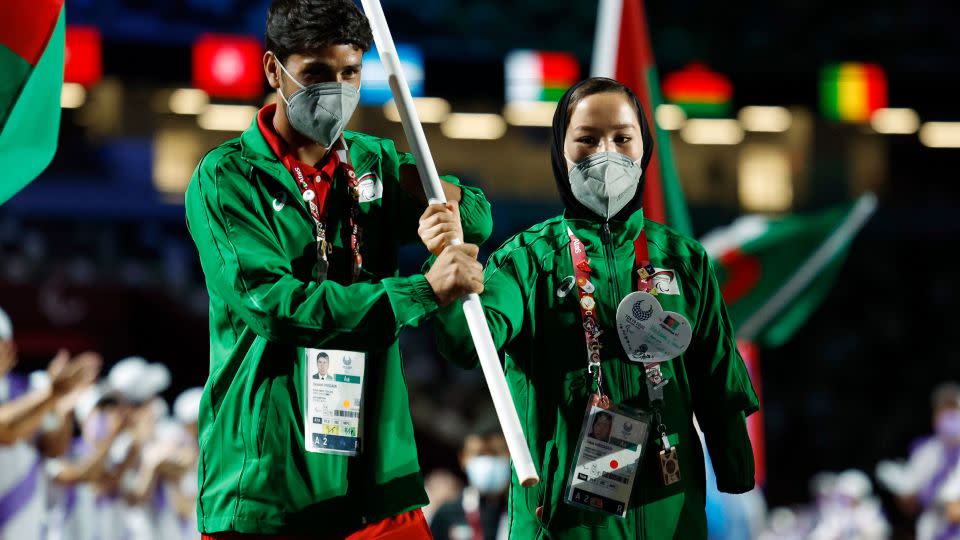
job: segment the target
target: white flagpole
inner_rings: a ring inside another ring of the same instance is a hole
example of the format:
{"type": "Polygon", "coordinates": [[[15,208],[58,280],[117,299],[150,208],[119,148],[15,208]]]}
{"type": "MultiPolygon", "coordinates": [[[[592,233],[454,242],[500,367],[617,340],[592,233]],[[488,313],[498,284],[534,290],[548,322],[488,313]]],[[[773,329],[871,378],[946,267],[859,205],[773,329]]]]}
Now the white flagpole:
{"type": "MultiPolygon", "coordinates": [[[[518,478],[524,487],[535,486],[539,481],[504,374],[478,295],[471,294],[463,299],[463,308],[480,362],[518,478]]],[[[406,137],[413,153],[425,193],[431,204],[446,202],[438,174],[411,96],[388,25],[379,0],[361,0],[365,12],[370,22],[375,42],[399,112],[406,137]]]]}
{"type": "Polygon", "coordinates": [[[597,23],[595,32],[594,45],[591,66],[591,77],[599,77],[616,78],[616,72],[617,48],[619,40],[623,0],[599,0],[597,23]]]}

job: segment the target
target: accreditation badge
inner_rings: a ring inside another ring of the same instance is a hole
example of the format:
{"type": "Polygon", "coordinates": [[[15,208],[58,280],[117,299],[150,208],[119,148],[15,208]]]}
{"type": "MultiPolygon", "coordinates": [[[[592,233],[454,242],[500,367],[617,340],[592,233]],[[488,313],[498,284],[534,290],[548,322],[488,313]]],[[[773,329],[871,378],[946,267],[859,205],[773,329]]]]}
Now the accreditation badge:
{"type": "Polygon", "coordinates": [[[304,415],[305,447],[308,452],[356,456],[361,451],[362,419],[362,399],[366,353],[353,351],[322,349],[305,349],[305,411],[304,415]]]}
{"type": "Polygon", "coordinates": [[[592,402],[588,405],[578,442],[573,466],[566,489],[565,502],[570,505],[619,517],[625,516],[651,423],[650,413],[623,406],[600,407],[592,402]]]}

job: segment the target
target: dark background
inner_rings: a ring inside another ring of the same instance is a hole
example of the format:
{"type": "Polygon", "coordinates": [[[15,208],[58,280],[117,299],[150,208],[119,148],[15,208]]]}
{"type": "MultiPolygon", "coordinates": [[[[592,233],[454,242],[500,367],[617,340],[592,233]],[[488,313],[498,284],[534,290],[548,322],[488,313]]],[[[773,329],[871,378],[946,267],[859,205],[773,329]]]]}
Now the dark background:
{"type": "MultiPolygon", "coordinates": [[[[960,215],[957,168],[960,150],[924,148],[914,137],[890,137],[885,149],[887,173],[877,212],[855,241],[830,296],[786,346],[761,350],[769,479],[764,491],[771,506],[798,504],[809,499],[808,481],[814,472],[857,467],[871,474],[878,459],[904,456],[911,440],[931,431],[928,395],[939,380],[960,379],[957,252],[960,215]]],[[[23,371],[41,368],[57,346],[102,350],[109,364],[131,353],[168,364],[175,374],[169,397],[204,380],[208,365],[206,303],[201,273],[183,222],[183,205],[158,202],[149,183],[149,139],[132,124],[126,136],[105,144],[92,142],[65,110],[59,155],[42,179],[0,208],[0,303],[14,318],[23,371]]],[[[842,60],[872,61],[887,69],[891,106],[912,106],[923,119],[960,120],[960,20],[952,3],[933,1],[850,3],[804,0],[730,3],[687,0],[648,3],[648,17],[661,76],[697,60],[729,76],[735,88],[734,107],[747,104],[796,104],[817,111],[817,73],[825,63],[842,60]]],[[[426,54],[427,95],[441,95],[462,108],[503,101],[503,55],[514,48],[573,51],[588,66],[597,9],[594,2],[383,0],[396,40],[419,44],[426,54]]],[[[217,31],[261,35],[267,1],[195,0],[72,0],[67,3],[68,22],[98,26],[104,35],[104,73],[138,87],[176,87],[190,83],[190,45],[200,32],[217,31]]],[[[424,468],[455,467],[455,441],[443,432],[481,420],[486,394],[479,373],[462,373],[435,357],[428,328],[406,333],[403,340],[424,468]]],[[[794,209],[810,210],[847,199],[842,156],[833,151],[832,133],[818,126],[811,166],[812,190],[794,209]]],[[[560,210],[554,194],[546,191],[536,200],[492,199],[496,228],[485,253],[515,232],[560,210]]],[[[697,236],[738,216],[738,207],[690,204],[697,236]]],[[[404,251],[404,269],[415,272],[426,254],[421,248],[404,251]]],[[[908,531],[905,519],[889,505],[888,516],[908,531]]],[[[485,179],[466,176],[465,182],[483,185],[485,179]]]]}

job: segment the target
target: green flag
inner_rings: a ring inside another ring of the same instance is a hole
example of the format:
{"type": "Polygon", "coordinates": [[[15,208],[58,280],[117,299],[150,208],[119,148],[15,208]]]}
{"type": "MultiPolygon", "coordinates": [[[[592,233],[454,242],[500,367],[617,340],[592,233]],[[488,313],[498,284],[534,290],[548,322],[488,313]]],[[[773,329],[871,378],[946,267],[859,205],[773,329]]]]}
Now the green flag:
{"type": "Polygon", "coordinates": [[[8,0],[0,4],[0,77],[0,184],[0,204],[6,201],[41,173],[50,164],[56,149],[60,118],[60,100],[64,69],[65,20],[62,0],[8,0]]]}
{"type": "Polygon", "coordinates": [[[786,342],[817,308],[832,287],[852,240],[876,208],[876,197],[868,193],[852,204],[810,215],[795,215],[772,220],[762,216],[744,216],[728,226],[710,232],[701,241],[716,264],[717,276],[739,338],[770,347],[776,347],[786,342]]]}

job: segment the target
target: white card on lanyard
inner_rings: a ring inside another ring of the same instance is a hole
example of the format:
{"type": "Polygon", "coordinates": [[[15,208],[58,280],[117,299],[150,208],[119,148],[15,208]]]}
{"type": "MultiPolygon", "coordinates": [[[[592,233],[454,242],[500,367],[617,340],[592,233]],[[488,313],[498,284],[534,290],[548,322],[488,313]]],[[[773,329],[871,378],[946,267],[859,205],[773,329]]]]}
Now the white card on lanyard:
{"type": "Polygon", "coordinates": [[[366,353],[353,351],[322,349],[305,349],[304,368],[305,387],[304,441],[307,452],[357,456],[361,450],[362,398],[366,353]]]}
{"type": "Polygon", "coordinates": [[[648,435],[651,421],[651,414],[624,406],[612,406],[605,408],[588,404],[566,490],[565,502],[570,505],[619,517],[625,516],[648,435]]]}
{"type": "Polygon", "coordinates": [[[683,315],[662,309],[660,302],[652,295],[646,292],[632,292],[621,301],[618,307],[616,316],[618,333],[623,347],[631,362],[656,363],[672,360],[685,352],[691,342],[692,334],[692,327],[683,315]]]}

